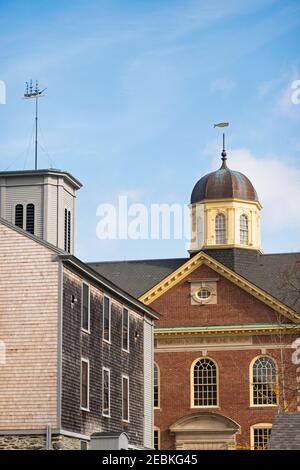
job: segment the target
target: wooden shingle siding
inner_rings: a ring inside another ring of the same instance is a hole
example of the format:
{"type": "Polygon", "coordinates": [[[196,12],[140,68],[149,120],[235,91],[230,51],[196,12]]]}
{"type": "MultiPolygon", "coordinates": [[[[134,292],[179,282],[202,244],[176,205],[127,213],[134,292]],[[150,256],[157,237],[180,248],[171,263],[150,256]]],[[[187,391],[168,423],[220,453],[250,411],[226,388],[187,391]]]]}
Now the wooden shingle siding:
{"type": "Polygon", "coordinates": [[[111,344],[105,343],[102,338],[103,291],[90,283],[91,296],[90,311],[90,333],[81,332],[81,288],[83,279],[76,273],[64,266],[63,295],[63,332],[62,355],[62,429],[88,435],[94,432],[107,431],[126,431],[132,444],[143,445],[144,395],[143,333],[143,317],[129,309],[129,353],[122,351],[122,309],[123,305],[112,298],[111,321],[111,344]],[[80,363],[81,357],[90,361],[90,377],[89,412],[80,409],[80,363]],[[102,417],[102,367],[110,368],[111,387],[110,410],[111,418],[102,417]],[[129,406],[130,423],[122,422],[122,373],[129,376],[130,391],[129,406]],[[71,303],[72,295],[77,299],[76,303],[71,303]]]}
{"type": "Polygon", "coordinates": [[[57,352],[58,298],[58,276],[59,264],[54,261],[55,253],[48,248],[6,226],[0,224],[0,340],[5,343],[6,351],[6,364],[0,364],[0,429],[32,429],[45,428],[48,423],[56,427],[57,399],[57,352]]]}

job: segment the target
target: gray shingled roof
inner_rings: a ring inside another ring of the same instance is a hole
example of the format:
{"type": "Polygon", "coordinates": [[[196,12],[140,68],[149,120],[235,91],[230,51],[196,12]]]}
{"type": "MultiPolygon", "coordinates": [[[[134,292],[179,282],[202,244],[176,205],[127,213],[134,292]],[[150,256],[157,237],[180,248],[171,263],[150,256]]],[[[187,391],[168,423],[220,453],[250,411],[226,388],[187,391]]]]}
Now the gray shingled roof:
{"type": "Polygon", "coordinates": [[[300,413],[295,412],[293,413],[279,413],[275,418],[271,432],[270,442],[268,448],[270,450],[300,450],[300,413]]]}
{"type": "Polygon", "coordinates": [[[175,259],[142,260],[132,261],[100,262],[87,263],[90,267],[132,295],[138,297],[144,293],[178,268],[188,260],[188,258],[179,258],[175,259]]]}
{"type": "MultiPolygon", "coordinates": [[[[300,253],[274,254],[270,254],[262,255],[253,250],[245,250],[241,249],[225,250],[207,250],[206,253],[247,279],[254,284],[296,311],[300,314],[300,253]]],[[[132,295],[138,297],[147,291],[186,262],[190,258],[175,258],[173,259],[139,260],[135,261],[98,262],[88,263],[92,268],[132,295]]]]}

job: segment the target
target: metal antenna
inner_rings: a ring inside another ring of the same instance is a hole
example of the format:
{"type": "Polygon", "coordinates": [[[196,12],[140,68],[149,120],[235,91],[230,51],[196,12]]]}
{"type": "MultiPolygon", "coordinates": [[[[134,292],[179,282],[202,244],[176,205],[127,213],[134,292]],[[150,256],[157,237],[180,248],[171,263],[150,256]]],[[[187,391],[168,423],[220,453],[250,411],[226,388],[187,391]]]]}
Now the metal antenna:
{"type": "Polygon", "coordinates": [[[43,96],[45,96],[44,91],[47,89],[45,88],[42,90],[39,89],[39,85],[37,79],[36,82],[35,88],[33,91],[33,85],[32,80],[30,80],[30,84],[29,86],[27,81],[26,83],[26,87],[25,92],[23,98],[26,99],[35,99],[35,170],[37,170],[38,166],[38,99],[43,96]]]}

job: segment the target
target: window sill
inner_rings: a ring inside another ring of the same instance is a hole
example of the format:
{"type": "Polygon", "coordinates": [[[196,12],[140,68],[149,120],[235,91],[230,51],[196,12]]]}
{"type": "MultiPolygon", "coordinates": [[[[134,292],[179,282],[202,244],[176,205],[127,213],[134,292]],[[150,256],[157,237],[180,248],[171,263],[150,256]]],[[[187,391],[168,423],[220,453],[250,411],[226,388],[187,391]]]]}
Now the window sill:
{"type": "Polygon", "coordinates": [[[88,408],[80,407],[80,409],[81,411],[90,412],[90,409],[88,408]]]}
{"type": "Polygon", "coordinates": [[[279,406],[278,404],[272,404],[266,405],[268,404],[264,404],[262,405],[250,405],[249,408],[253,409],[258,408],[256,409],[265,408],[275,408],[279,406]]]}
{"type": "Polygon", "coordinates": [[[212,405],[214,406],[191,406],[190,409],[220,409],[220,406],[216,405],[212,405]]]}
{"type": "Polygon", "coordinates": [[[129,354],[129,350],[127,350],[123,348],[122,347],[122,352],[129,354]]]}
{"type": "Polygon", "coordinates": [[[102,341],[107,344],[111,345],[111,341],[105,340],[107,339],[102,338],[102,341]]]}
{"type": "Polygon", "coordinates": [[[92,332],[89,330],[87,330],[83,328],[81,328],[81,332],[86,334],[90,334],[92,332]]]}
{"type": "Polygon", "coordinates": [[[111,418],[111,415],[107,415],[102,413],[102,416],[106,418],[111,418]]]}

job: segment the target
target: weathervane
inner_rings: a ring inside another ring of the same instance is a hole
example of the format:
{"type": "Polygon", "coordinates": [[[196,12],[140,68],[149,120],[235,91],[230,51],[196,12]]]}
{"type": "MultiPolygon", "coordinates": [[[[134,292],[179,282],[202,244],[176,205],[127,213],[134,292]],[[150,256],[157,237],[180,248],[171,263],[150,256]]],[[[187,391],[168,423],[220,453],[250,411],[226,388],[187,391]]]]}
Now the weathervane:
{"type": "MultiPolygon", "coordinates": [[[[222,158],[222,167],[220,168],[227,168],[226,162],[227,158],[227,156],[225,148],[225,134],[223,131],[223,149],[221,154],[222,158]]],[[[217,127],[224,128],[229,126],[229,123],[227,122],[221,122],[223,123],[214,124],[214,128],[217,127]]]]}
{"type": "Polygon", "coordinates": [[[38,99],[41,97],[45,96],[43,92],[47,89],[40,90],[39,87],[38,81],[36,81],[35,88],[33,87],[33,83],[31,79],[30,82],[26,82],[26,89],[23,98],[26,99],[35,99],[35,112],[36,110],[35,117],[35,170],[37,170],[38,162],[38,99]]]}

